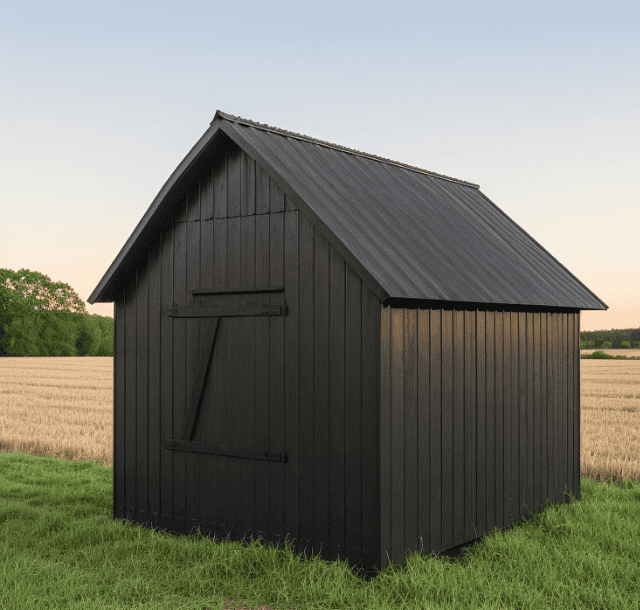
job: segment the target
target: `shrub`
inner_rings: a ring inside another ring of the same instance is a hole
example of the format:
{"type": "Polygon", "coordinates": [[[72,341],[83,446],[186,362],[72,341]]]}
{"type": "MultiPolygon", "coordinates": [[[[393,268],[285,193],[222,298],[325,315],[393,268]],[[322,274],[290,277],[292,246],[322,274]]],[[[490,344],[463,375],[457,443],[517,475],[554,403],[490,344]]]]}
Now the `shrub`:
{"type": "Polygon", "coordinates": [[[615,359],[615,357],[611,355],[599,350],[591,354],[587,354],[581,355],[581,359],[615,359]]]}
{"type": "Polygon", "coordinates": [[[630,342],[631,341],[622,341],[620,345],[623,348],[629,348],[631,347],[630,342]]]}
{"type": "Polygon", "coordinates": [[[612,342],[608,341],[603,341],[600,347],[603,349],[611,349],[612,347],[612,342]]]}

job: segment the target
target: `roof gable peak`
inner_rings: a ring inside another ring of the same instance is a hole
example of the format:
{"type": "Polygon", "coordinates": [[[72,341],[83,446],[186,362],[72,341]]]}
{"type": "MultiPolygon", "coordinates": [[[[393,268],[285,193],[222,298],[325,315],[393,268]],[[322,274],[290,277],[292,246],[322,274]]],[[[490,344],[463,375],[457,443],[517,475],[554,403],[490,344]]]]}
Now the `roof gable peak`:
{"type": "Polygon", "coordinates": [[[277,134],[285,137],[289,137],[308,142],[343,152],[396,166],[402,168],[474,188],[479,190],[480,185],[437,173],[414,166],[379,156],[318,139],[312,137],[254,121],[217,110],[211,125],[218,119],[236,123],[252,127],[277,134]]]}

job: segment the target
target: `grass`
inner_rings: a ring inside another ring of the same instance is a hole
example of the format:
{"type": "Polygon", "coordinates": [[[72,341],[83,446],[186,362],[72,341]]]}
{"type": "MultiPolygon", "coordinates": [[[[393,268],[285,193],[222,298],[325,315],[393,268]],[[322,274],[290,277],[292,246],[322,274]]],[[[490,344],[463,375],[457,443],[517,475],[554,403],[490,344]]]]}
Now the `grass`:
{"type": "Polygon", "coordinates": [[[640,363],[615,360],[581,360],[581,474],[581,500],[557,506],[552,505],[509,531],[492,531],[454,562],[445,557],[410,555],[404,567],[393,563],[369,582],[358,576],[342,562],[328,562],[308,557],[302,562],[288,550],[234,542],[215,541],[197,536],[179,537],[112,519],[111,417],[112,375],[110,359],[1,359],[0,378],[0,449],[8,452],[0,454],[0,609],[17,609],[235,610],[424,609],[640,609],[640,408],[640,363]]]}
{"type": "Polygon", "coordinates": [[[492,531],[457,561],[415,554],[408,556],[406,568],[393,563],[369,582],[355,575],[345,564],[312,559],[301,561],[286,550],[260,546],[255,540],[245,547],[240,543],[215,541],[197,536],[178,537],[111,519],[112,469],[91,461],[68,461],[52,457],[38,457],[20,453],[0,453],[0,607],[15,610],[38,608],[74,610],[121,609],[205,610],[244,608],[321,610],[349,608],[402,609],[480,608],[493,609],[637,609],[640,586],[640,536],[638,528],[640,481],[625,481],[620,485],[581,479],[582,500],[548,508],[508,532],[492,531]]]}

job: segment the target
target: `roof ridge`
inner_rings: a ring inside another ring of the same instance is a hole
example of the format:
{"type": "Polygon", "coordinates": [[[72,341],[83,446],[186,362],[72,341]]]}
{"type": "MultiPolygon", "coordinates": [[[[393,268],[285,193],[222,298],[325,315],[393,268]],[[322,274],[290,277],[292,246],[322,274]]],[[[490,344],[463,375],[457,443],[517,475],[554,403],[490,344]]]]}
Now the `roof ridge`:
{"type": "Polygon", "coordinates": [[[217,110],[214,118],[211,123],[217,118],[221,118],[226,120],[253,127],[288,137],[292,137],[300,140],[309,142],[337,150],[404,168],[431,176],[479,189],[480,185],[437,173],[414,166],[379,156],[318,139],[312,137],[254,121],[230,114],[217,110]]]}

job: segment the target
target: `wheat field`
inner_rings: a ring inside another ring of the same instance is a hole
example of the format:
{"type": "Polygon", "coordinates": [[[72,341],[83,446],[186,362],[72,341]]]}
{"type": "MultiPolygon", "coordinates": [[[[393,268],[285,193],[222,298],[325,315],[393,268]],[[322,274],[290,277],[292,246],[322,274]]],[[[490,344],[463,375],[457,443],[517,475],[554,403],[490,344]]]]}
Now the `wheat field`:
{"type": "MultiPolygon", "coordinates": [[[[79,358],[0,358],[0,451],[16,451],[37,455],[49,455],[72,460],[94,460],[106,466],[113,465],[113,359],[109,357],[79,358]]],[[[629,478],[640,480],[640,360],[581,360],[581,474],[597,480],[629,478]]],[[[629,354],[628,350],[606,350],[611,353],[618,351],[629,354]]]]}

